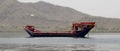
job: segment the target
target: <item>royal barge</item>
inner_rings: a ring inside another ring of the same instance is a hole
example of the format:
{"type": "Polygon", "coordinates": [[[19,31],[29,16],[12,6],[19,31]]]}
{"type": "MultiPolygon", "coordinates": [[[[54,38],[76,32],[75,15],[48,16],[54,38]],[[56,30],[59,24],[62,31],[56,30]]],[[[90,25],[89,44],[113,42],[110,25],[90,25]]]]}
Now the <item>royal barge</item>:
{"type": "Polygon", "coordinates": [[[36,29],[34,26],[28,25],[24,27],[24,30],[32,37],[85,37],[91,29],[95,26],[95,22],[82,22],[78,23],[73,23],[72,25],[72,29],[70,31],[58,32],[41,32],[41,31],[36,29]]]}

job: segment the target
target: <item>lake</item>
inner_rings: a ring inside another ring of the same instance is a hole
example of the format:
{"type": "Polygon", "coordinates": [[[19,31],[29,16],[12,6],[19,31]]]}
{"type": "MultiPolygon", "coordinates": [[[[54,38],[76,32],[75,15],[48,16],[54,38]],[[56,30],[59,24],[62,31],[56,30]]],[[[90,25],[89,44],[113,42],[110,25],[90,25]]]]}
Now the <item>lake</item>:
{"type": "Polygon", "coordinates": [[[0,51],[120,51],[120,33],[89,33],[89,37],[87,38],[82,38],[66,37],[41,37],[29,38],[29,35],[25,32],[19,32],[15,33],[14,31],[14,33],[8,32],[1,32],[0,35],[0,51]]]}

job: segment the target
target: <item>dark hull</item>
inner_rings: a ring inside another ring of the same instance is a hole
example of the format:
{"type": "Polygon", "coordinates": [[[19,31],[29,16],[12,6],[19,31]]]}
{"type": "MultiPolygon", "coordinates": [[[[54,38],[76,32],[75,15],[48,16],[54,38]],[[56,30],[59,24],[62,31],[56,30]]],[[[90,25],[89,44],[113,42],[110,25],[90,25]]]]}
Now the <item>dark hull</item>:
{"type": "Polygon", "coordinates": [[[76,32],[78,33],[35,33],[29,30],[30,29],[25,29],[26,32],[32,37],[85,37],[87,34],[91,29],[91,28],[81,31],[76,32]]]}
{"type": "Polygon", "coordinates": [[[40,30],[35,29],[35,27],[34,26],[30,26],[30,25],[24,27],[25,31],[32,37],[85,37],[91,29],[95,26],[95,22],[82,22],[80,23],[73,23],[72,28],[73,29],[69,32],[70,31],[66,32],[40,32],[40,30]]]}

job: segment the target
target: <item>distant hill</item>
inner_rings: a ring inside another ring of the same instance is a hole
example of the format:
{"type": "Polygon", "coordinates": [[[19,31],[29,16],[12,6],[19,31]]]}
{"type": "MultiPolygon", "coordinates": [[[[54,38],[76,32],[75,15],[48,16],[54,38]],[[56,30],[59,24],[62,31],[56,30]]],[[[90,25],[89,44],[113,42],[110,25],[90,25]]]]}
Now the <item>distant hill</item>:
{"type": "Polygon", "coordinates": [[[74,22],[90,21],[95,21],[96,23],[96,27],[91,31],[98,32],[120,32],[120,23],[119,25],[120,19],[106,18],[98,16],[94,16],[84,13],[78,11],[69,7],[66,7],[57,5],[53,5],[53,4],[42,1],[35,3],[21,3],[16,0],[0,0],[0,29],[1,27],[0,31],[17,31],[22,30],[22,26],[29,25],[35,25],[39,27],[39,28],[44,27],[44,30],[46,26],[47,27],[46,29],[52,28],[53,29],[59,28],[57,29],[59,29],[63,27],[67,29],[70,28],[71,24],[74,22]],[[53,27],[57,27],[55,28],[53,28],[53,27]]]}

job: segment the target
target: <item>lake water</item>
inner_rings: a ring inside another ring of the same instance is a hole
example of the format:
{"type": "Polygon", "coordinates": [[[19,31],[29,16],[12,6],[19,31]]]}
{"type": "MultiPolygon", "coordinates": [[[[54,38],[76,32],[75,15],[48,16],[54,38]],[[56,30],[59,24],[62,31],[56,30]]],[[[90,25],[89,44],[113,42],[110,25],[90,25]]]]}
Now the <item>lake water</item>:
{"type": "Polygon", "coordinates": [[[0,33],[0,51],[120,51],[120,33],[89,33],[89,38],[82,38],[66,37],[45,37],[29,38],[29,35],[27,33],[23,33],[22,31],[22,33],[18,32],[20,33],[16,33],[4,32],[5,33],[0,33]]]}

